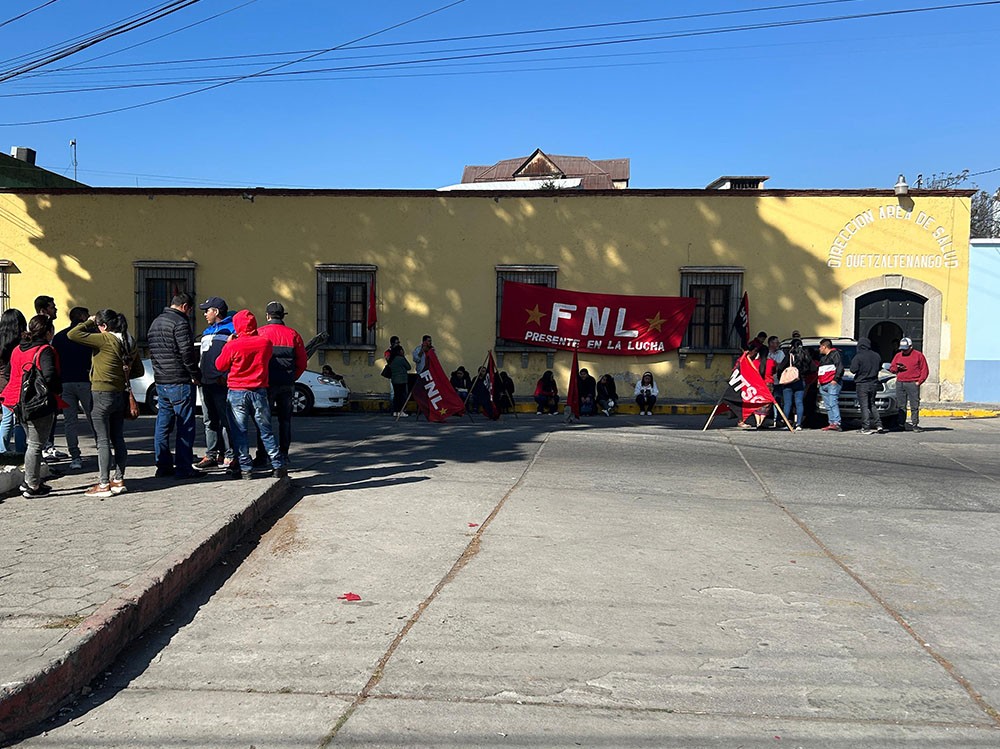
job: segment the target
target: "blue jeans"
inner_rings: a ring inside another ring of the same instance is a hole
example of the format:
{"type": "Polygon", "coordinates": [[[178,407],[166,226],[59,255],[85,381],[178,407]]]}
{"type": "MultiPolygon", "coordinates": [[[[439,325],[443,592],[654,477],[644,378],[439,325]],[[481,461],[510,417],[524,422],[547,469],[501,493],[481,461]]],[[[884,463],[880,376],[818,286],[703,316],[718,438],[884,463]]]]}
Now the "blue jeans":
{"type": "Polygon", "coordinates": [[[229,390],[228,401],[233,417],[232,434],[236,456],[242,472],[251,472],[253,466],[249,451],[248,430],[250,418],[254,420],[259,434],[269,457],[273,468],[277,469],[284,466],[284,460],[278,448],[272,428],[268,392],[264,387],[252,390],[229,390]]]}
{"type": "Polygon", "coordinates": [[[841,391],[841,384],[836,382],[819,385],[819,389],[823,402],[827,409],[828,415],[828,420],[831,425],[840,425],[841,419],[839,405],[839,395],[841,391]]]}
{"type": "Polygon", "coordinates": [[[804,395],[805,393],[804,384],[800,381],[793,384],[781,386],[783,402],[783,406],[786,417],[791,418],[792,404],[794,398],[795,412],[795,426],[802,426],[804,417],[804,395]]]}
{"type": "MultiPolygon", "coordinates": [[[[278,426],[277,439],[279,450],[286,460],[289,453],[292,434],[292,423],[294,403],[294,385],[277,385],[268,387],[267,393],[269,401],[270,415],[277,418],[278,426]]],[[[257,455],[262,457],[267,448],[262,443],[260,434],[258,430],[257,441],[257,455]]]]}
{"type": "Polygon", "coordinates": [[[157,384],[158,408],[155,425],[155,456],[157,468],[163,470],[176,469],[181,475],[192,473],[195,431],[195,399],[194,386],[190,384],[173,384],[163,385],[157,384]],[[176,455],[171,455],[169,439],[176,423],[177,428],[176,445],[176,455]]]}
{"type": "Polygon", "coordinates": [[[203,417],[206,445],[206,456],[212,458],[224,457],[231,460],[234,456],[231,435],[231,414],[228,405],[228,388],[224,383],[202,384],[202,399],[203,417]]]}
{"type": "Polygon", "coordinates": [[[2,422],[0,422],[0,448],[4,452],[8,452],[25,453],[27,444],[25,431],[22,425],[16,423],[13,410],[2,405],[2,422]]]}

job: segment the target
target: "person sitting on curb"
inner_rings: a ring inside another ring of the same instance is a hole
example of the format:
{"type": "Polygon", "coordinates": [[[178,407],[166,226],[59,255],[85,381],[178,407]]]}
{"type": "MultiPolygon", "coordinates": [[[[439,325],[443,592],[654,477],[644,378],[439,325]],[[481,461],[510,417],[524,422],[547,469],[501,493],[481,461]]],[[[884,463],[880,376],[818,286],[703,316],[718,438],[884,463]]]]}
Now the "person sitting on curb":
{"type": "Polygon", "coordinates": [[[597,382],[597,402],[601,412],[606,416],[610,416],[617,407],[618,396],[614,379],[610,374],[604,374],[597,382]]]}
{"type": "Polygon", "coordinates": [[[581,416],[594,415],[596,411],[597,387],[597,383],[594,377],[590,375],[586,368],[580,368],[578,378],[578,392],[581,416]]]}
{"type": "Polygon", "coordinates": [[[645,371],[638,383],[637,381],[634,391],[636,402],[640,409],[640,415],[652,415],[652,409],[655,405],[658,394],[658,388],[650,371],[645,371]]]}
{"type": "Polygon", "coordinates": [[[534,399],[537,405],[536,415],[540,415],[544,413],[553,414],[557,413],[557,409],[559,400],[557,383],[551,370],[546,370],[536,384],[536,388],[534,394],[534,399]]]}

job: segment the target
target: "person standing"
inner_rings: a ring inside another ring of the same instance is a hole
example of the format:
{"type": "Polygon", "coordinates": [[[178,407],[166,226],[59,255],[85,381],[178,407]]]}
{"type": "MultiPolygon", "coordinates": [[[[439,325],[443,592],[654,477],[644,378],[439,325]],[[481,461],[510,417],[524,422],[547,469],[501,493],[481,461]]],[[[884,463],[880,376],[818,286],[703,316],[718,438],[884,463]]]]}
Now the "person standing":
{"type": "Polygon", "coordinates": [[[413,350],[414,367],[415,371],[418,376],[427,369],[427,353],[433,348],[431,335],[424,335],[421,344],[413,350]]]}
{"type": "Polygon", "coordinates": [[[181,479],[199,477],[203,475],[193,469],[195,425],[195,389],[200,383],[200,370],[189,316],[193,306],[191,296],[182,292],[173,297],[169,306],[152,322],[147,336],[158,400],[154,440],[157,477],[172,476],[181,479]],[[176,453],[171,455],[170,436],[176,423],[176,453]]]}
{"type": "Polygon", "coordinates": [[[280,479],[288,474],[272,430],[269,402],[267,390],[269,381],[269,364],[273,348],[271,341],[258,334],[255,316],[248,310],[241,310],[234,315],[233,321],[236,332],[223,347],[215,363],[217,369],[228,374],[228,401],[233,417],[233,439],[239,469],[232,472],[233,476],[248,480],[252,478],[253,464],[250,455],[248,437],[248,427],[251,417],[255,423],[273,467],[273,475],[280,479]]]}
{"type": "MultiPolygon", "coordinates": [[[[11,372],[10,361],[13,351],[22,341],[21,335],[27,330],[27,322],[19,309],[11,308],[4,311],[0,317],[0,392],[7,387],[11,372]]],[[[0,451],[22,454],[26,451],[26,438],[23,426],[17,423],[12,404],[3,403],[2,408],[2,421],[0,421],[0,451]]]]}
{"type": "Polygon", "coordinates": [[[811,373],[813,362],[808,350],[804,347],[801,338],[796,337],[791,340],[789,351],[783,362],[776,368],[776,374],[780,380],[786,380],[780,384],[785,416],[791,420],[792,415],[792,405],[794,399],[794,431],[802,431],[805,416],[804,409],[805,381],[807,376],[811,373]],[[785,373],[790,367],[794,367],[797,372],[794,376],[785,377],[785,373]]]}
{"type": "Polygon", "coordinates": [[[41,481],[41,466],[43,445],[49,434],[58,408],[58,397],[61,391],[57,355],[50,343],[54,334],[54,327],[51,319],[44,315],[35,315],[28,323],[20,344],[13,349],[10,360],[11,371],[9,381],[0,395],[7,406],[15,410],[21,399],[22,380],[33,369],[37,369],[43,378],[47,392],[47,399],[30,417],[22,422],[26,432],[27,442],[24,463],[24,483],[19,487],[24,498],[42,497],[49,493],[52,489],[41,481]]]}
{"type": "Polygon", "coordinates": [[[843,374],[844,369],[840,352],[833,345],[831,339],[825,338],[820,341],[819,350],[821,357],[817,373],[819,390],[824,403],[827,409],[829,424],[822,430],[842,432],[839,404],[839,396],[841,391],[843,374]]]}
{"type": "Polygon", "coordinates": [[[389,366],[390,370],[390,382],[393,390],[392,407],[392,417],[409,417],[404,409],[408,394],[410,364],[407,360],[402,346],[397,343],[390,352],[389,366]]]}
{"type": "Polygon", "coordinates": [[[871,340],[862,336],[858,341],[857,351],[851,362],[849,369],[854,375],[855,388],[860,409],[862,424],[860,434],[866,435],[885,432],[876,405],[876,392],[878,388],[878,376],[881,369],[881,356],[871,349],[871,340]]]}
{"type": "Polygon", "coordinates": [[[900,340],[898,352],[894,355],[889,371],[897,375],[896,394],[900,426],[909,431],[919,432],[924,431],[919,425],[920,395],[920,387],[929,377],[929,368],[925,356],[919,351],[914,349],[910,338],[905,337],[900,340]],[[910,424],[906,423],[907,404],[909,404],[910,416],[910,424]]]}
{"type": "Polygon", "coordinates": [[[90,375],[90,384],[93,400],[93,426],[96,434],[98,461],[98,483],[88,489],[84,496],[101,499],[126,493],[124,480],[127,461],[127,448],[124,436],[125,415],[128,404],[126,393],[129,380],[144,375],[144,367],[138,354],[134,338],[128,334],[127,322],[124,316],[111,309],[103,309],[75,326],[67,334],[70,341],[94,350],[90,375]]]}
{"type": "Polygon", "coordinates": [[[773,374],[786,359],[786,354],[780,347],[780,339],[776,336],[769,336],[767,340],[767,359],[774,363],[771,365],[772,373],[771,380],[767,383],[775,400],[775,403],[770,410],[772,419],[771,427],[775,427],[779,426],[778,400],[783,399],[782,392],[782,387],[777,381],[773,374]]]}
{"type": "Polygon", "coordinates": [[[203,312],[207,326],[200,339],[200,359],[202,407],[206,447],[205,457],[192,465],[195,470],[205,471],[226,465],[234,460],[232,445],[231,418],[228,406],[226,377],[215,368],[215,361],[229,337],[235,332],[226,300],[219,297],[211,297],[198,306],[203,312]]]}
{"type": "Polygon", "coordinates": [[[73,341],[68,338],[69,331],[78,324],[87,320],[91,315],[86,307],[73,307],[69,313],[70,325],[56,334],[51,343],[58,353],[62,383],[62,397],[66,406],[63,410],[64,425],[67,445],[71,460],[70,469],[79,471],[83,467],[81,450],[79,446],[80,428],[79,411],[83,411],[90,429],[90,433],[94,435],[94,426],[92,416],[93,403],[90,378],[93,354],[92,349],[73,341]]]}
{"type": "MultiPolygon", "coordinates": [[[[67,454],[55,448],[54,443],[54,439],[58,414],[58,409],[50,428],[50,432],[45,441],[42,454],[44,460],[49,461],[56,461],[67,457],[67,454]]],[[[38,295],[34,301],[34,306],[36,315],[44,315],[54,322],[58,316],[58,311],[53,297],[45,295],[38,295]]]]}
{"type": "MultiPolygon", "coordinates": [[[[269,367],[268,398],[272,416],[277,416],[278,427],[277,440],[283,463],[287,467],[289,463],[289,453],[292,434],[292,420],[294,408],[295,383],[307,368],[308,357],[302,337],[297,331],[285,324],[284,320],[286,313],[283,304],[273,300],[266,305],[266,323],[257,330],[259,335],[271,341],[273,347],[269,367]]],[[[258,431],[257,440],[257,451],[254,465],[266,465],[267,454],[258,431]]]]}

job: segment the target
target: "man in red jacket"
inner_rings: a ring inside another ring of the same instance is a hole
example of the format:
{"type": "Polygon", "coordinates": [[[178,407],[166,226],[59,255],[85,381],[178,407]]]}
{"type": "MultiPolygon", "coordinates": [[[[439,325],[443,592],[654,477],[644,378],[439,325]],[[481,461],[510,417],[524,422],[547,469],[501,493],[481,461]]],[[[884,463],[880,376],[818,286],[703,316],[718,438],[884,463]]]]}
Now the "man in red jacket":
{"type": "Polygon", "coordinates": [[[233,441],[241,477],[250,480],[253,466],[248,446],[248,422],[252,416],[271,461],[274,476],[280,478],[287,476],[287,470],[273,435],[267,391],[269,380],[269,365],[273,348],[271,341],[258,335],[256,319],[249,310],[240,310],[233,318],[235,332],[223,347],[215,363],[219,372],[228,372],[228,400],[233,416],[233,441]]]}
{"type": "Polygon", "coordinates": [[[922,353],[913,348],[911,338],[904,337],[900,340],[899,350],[893,357],[889,371],[897,375],[896,394],[899,417],[899,426],[909,431],[919,432],[924,431],[919,426],[920,386],[927,380],[929,373],[927,361],[922,353]],[[911,423],[906,425],[906,413],[908,400],[910,409],[911,423]]]}
{"type": "MultiPolygon", "coordinates": [[[[258,329],[259,335],[271,341],[273,348],[269,369],[268,399],[272,415],[278,418],[278,447],[287,468],[292,432],[293,400],[295,389],[295,383],[306,369],[308,357],[301,335],[295,330],[284,323],[285,310],[281,302],[273,301],[266,306],[267,322],[258,329]]],[[[264,465],[268,459],[258,431],[257,448],[254,465],[264,465]]]]}

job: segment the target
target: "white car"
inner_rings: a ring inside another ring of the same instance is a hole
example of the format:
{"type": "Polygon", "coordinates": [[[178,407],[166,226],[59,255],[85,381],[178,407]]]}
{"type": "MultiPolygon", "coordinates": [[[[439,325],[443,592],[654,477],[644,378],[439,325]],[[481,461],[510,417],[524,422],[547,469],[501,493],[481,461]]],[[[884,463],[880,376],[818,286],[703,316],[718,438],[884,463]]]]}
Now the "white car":
{"type": "MultiPolygon", "coordinates": [[[[306,415],[314,409],[342,408],[346,406],[351,392],[342,378],[332,378],[307,369],[296,382],[293,400],[293,415],[306,415]]],[[[151,359],[143,359],[144,372],[143,376],[131,380],[132,391],[138,403],[151,412],[156,412],[156,387],[154,382],[151,359]]],[[[196,405],[201,407],[201,396],[199,388],[196,397],[196,405]]]]}

